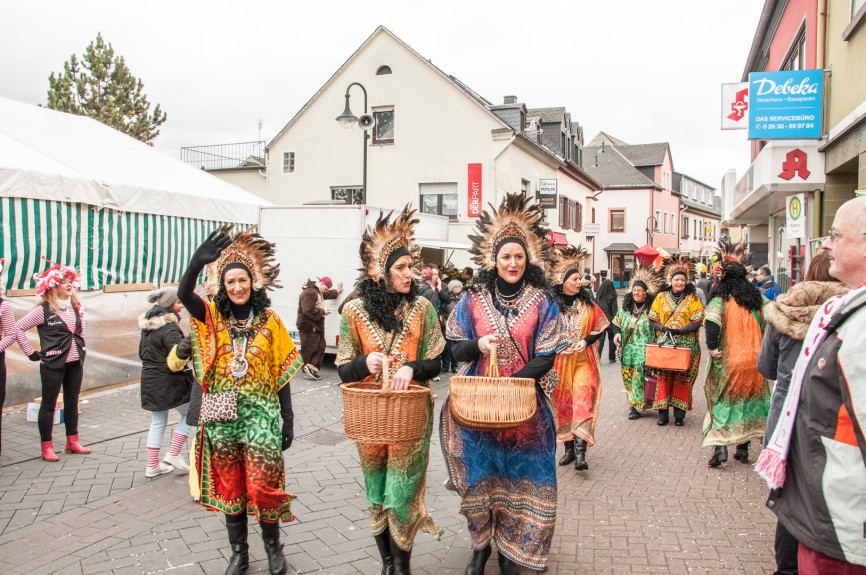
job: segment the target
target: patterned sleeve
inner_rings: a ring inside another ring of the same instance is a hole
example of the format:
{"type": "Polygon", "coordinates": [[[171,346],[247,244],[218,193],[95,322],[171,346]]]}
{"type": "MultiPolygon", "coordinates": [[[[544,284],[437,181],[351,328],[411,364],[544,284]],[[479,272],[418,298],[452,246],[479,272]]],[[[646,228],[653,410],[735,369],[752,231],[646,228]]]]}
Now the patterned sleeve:
{"type": "Polygon", "coordinates": [[[340,326],[340,335],[338,352],[335,359],[335,366],[339,367],[350,362],[355,358],[361,355],[363,351],[355,327],[355,321],[354,300],[345,306],[341,317],[340,326]]]}
{"type": "Polygon", "coordinates": [[[19,320],[16,324],[16,338],[19,346],[23,353],[28,356],[33,354],[34,350],[28,340],[25,332],[30,329],[44,323],[43,305],[39,305],[19,320]]]}
{"type": "Polygon", "coordinates": [[[303,361],[292,339],[280,318],[276,313],[272,313],[271,321],[274,325],[272,331],[272,340],[270,345],[271,359],[270,369],[272,376],[272,381],[276,382],[278,391],[288,384],[293,376],[303,366],[303,361]]]}
{"type": "Polygon", "coordinates": [[[705,322],[712,322],[721,328],[723,321],[724,303],[722,299],[718,297],[716,297],[709,301],[705,310],[705,322]]]}
{"type": "Polygon", "coordinates": [[[704,309],[699,299],[694,293],[689,296],[691,300],[688,311],[689,311],[689,322],[695,322],[699,323],[703,322],[705,316],[704,309]]]}
{"type": "Polygon", "coordinates": [[[0,340],[0,352],[4,351],[16,340],[16,329],[14,315],[11,307],[9,303],[5,301],[0,301],[0,333],[3,337],[0,340]]]}
{"type": "Polygon", "coordinates": [[[630,325],[630,320],[627,316],[631,315],[623,308],[620,308],[613,319],[612,323],[619,328],[625,332],[626,327],[630,325]]]}
{"type": "Polygon", "coordinates": [[[595,335],[603,332],[610,326],[610,322],[600,307],[596,304],[593,304],[592,314],[593,312],[592,322],[589,335],[595,335]]]}
{"type": "Polygon", "coordinates": [[[569,341],[563,336],[563,332],[559,318],[559,310],[558,306],[549,295],[545,295],[538,307],[539,319],[536,334],[534,356],[541,355],[552,355],[568,347],[569,341]]]}
{"type": "Polygon", "coordinates": [[[431,303],[423,298],[419,298],[425,303],[425,316],[423,324],[422,323],[424,332],[421,338],[421,345],[419,351],[419,359],[424,360],[434,359],[438,357],[443,353],[445,345],[445,340],[438,319],[437,312],[431,303]]]}
{"type": "Polygon", "coordinates": [[[471,303],[476,301],[478,297],[476,293],[470,291],[458,301],[448,319],[446,325],[446,332],[445,337],[450,340],[459,341],[470,340],[475,338],[471,320],[471,303]]]}
{"type": "Polygon", "coordinates": [[[652,305],[648,314],[648,318],[650,321],[654,321],[658,323],[664,324],[664,322],[661,318],[662,308],[662,295],[658,294],[653,301],[652,305]]]}

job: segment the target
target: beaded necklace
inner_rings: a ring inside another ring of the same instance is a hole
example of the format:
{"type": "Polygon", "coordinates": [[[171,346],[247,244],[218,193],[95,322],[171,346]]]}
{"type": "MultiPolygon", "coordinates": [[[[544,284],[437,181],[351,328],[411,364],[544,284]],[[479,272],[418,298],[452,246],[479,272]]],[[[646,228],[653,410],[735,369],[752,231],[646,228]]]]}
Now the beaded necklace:
{"type": "Polygon", "coordinates": [[[242,321],[231,317],[230,324],[230,334],[232,342],[233,356],[229,362],[229,370],[233,377],[238,379],[246,375],[249,368],[249,363],[245,356],[247,351],[249,341],[252,335],[253,313],[251,309],[248,318],[242,321]]]}

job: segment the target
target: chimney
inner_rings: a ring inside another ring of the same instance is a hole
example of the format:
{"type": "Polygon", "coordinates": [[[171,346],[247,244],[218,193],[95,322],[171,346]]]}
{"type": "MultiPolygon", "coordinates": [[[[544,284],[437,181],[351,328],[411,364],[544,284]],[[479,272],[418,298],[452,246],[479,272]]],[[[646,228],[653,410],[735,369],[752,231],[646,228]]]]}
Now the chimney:
{"type": "Polygon", "coordinates": [[[514,104],[518,102],[517,97],[513,95],[507,95],[505,96],[504,97],[504,104],[514,104]]]}

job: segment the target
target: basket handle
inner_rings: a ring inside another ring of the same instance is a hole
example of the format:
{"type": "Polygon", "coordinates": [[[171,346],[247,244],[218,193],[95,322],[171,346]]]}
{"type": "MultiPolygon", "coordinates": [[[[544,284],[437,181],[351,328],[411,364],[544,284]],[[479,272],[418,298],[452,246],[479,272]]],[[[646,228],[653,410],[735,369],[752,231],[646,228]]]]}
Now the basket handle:
{"type": "Polygon", "coordinates": [[[383,354],[382,375],[382,386],[381,391],[386,393],[390,393],[390,378],[388,362],[388,354],[383,354]]]}
{"type": "Polygon", "coordinates": [[[488,357],[485,373],[486,377],[490,377],[499,378],[499,370],[497,352],[497,343],[490,343],[490,353],[488,357]]]}

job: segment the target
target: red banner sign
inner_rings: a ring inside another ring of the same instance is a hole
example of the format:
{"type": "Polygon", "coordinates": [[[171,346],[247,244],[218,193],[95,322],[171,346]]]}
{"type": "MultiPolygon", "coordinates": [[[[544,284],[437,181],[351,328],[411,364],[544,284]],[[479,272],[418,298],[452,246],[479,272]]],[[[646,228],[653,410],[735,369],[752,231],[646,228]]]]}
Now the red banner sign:
{"type": "Polygon", "coordinates": [[[468,206],[467,215],[470,217],[477,217],[481,215],[482,209],[482,164],[478,163],[468,164],[468,206]]]}

